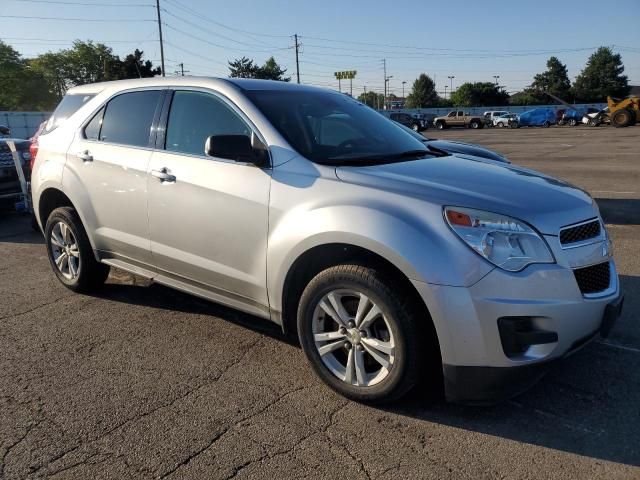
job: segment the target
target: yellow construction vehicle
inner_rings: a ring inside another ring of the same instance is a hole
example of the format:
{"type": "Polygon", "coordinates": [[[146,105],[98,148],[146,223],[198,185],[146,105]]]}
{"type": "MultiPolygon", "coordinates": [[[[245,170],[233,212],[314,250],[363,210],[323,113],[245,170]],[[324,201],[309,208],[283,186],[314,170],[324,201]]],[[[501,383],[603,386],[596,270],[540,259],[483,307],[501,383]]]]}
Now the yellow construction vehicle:
{"type": "Polygon", "coordinates": [[[609,96],[607,97],[608,109],[608,115],[611,120],[611,124],[616,127],[626,127],[635,124],[640,118],[640,97],[636,96],[630,96],[624,99],[618,99],[609,96]]]}

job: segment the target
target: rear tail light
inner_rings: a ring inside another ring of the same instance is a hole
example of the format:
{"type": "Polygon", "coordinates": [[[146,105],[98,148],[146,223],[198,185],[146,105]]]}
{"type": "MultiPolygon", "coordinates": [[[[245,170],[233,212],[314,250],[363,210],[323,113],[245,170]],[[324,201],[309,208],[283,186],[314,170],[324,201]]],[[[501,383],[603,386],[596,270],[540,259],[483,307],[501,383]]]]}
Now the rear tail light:
{"type": "Polygon", "coordinates": [[[30,156],[31,156],[30,161],[30,168],[32,172],[36,158],[38,151],[38,145],[37,140],[33,140],[35,141],[32,141],[29,148],[30,156]]]}

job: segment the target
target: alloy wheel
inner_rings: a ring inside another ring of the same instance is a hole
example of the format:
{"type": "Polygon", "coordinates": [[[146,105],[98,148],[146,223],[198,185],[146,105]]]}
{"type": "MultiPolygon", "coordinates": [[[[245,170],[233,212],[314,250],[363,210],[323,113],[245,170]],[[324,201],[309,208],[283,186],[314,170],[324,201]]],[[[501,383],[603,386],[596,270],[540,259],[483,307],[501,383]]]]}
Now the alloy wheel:
{"type": "Polygon", "coordinates": [[[349,289],[339,289],[331,291],[323,296],[314,310],[312,332],[316,349],[327,369],[335,376],[347,384],[359,387],[373,386],[384,380],[389,374],[393,367],[395,351],[395,342],[389,322],[378,305],[364,293],[349,289]]]}
{"type": "Polygon", "coordinates": [[[50,241],[50,245],[52,257],[57,268],[64,278],[68,280],[73,280],[78,276],[80,265],[80,257],[78,243],[73,233],[68,225],[63,222],[57,222],[51,230],[50,241]]]}

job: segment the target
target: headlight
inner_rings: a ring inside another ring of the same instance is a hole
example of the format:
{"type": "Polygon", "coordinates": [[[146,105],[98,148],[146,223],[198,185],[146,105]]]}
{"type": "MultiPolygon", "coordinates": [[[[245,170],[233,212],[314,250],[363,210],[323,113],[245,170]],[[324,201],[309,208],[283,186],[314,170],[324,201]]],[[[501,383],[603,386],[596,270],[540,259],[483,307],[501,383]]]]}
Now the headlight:
{"type": "Polygon", "coordinates": [[[471,209],[455,207],[445,207],[444,216],[451,229],[468,245],[480,255],[495,265],[505,270],[514,272],[522,270],[527,266],[534,263],[555,263],[555,259],[543,238],[529,226],[523,222],[513,218],[498,214],[471,209]]]}

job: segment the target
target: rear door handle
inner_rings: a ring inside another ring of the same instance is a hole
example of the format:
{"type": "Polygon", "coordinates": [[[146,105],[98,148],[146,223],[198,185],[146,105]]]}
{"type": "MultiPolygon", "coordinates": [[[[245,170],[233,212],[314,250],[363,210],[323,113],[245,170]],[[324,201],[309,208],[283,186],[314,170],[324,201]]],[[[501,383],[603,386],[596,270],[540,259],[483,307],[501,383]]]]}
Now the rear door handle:
{"type": "Polygon", "coordinates": [[[158,179],[162,182],[173,182],[177,181],[175,176],[168,173],[167,174],[168,169],[167,168],[163,168],[159,170],[153,170],[151,171],[151,175],[158,179]]]}
{"type": "Polygon", "coordinates": [[[84,162],[91,162],[93,161],[93,157],[88,150],[84,150],[84,151],[78,153],[77,156],[80,159],[84,162]]]}

